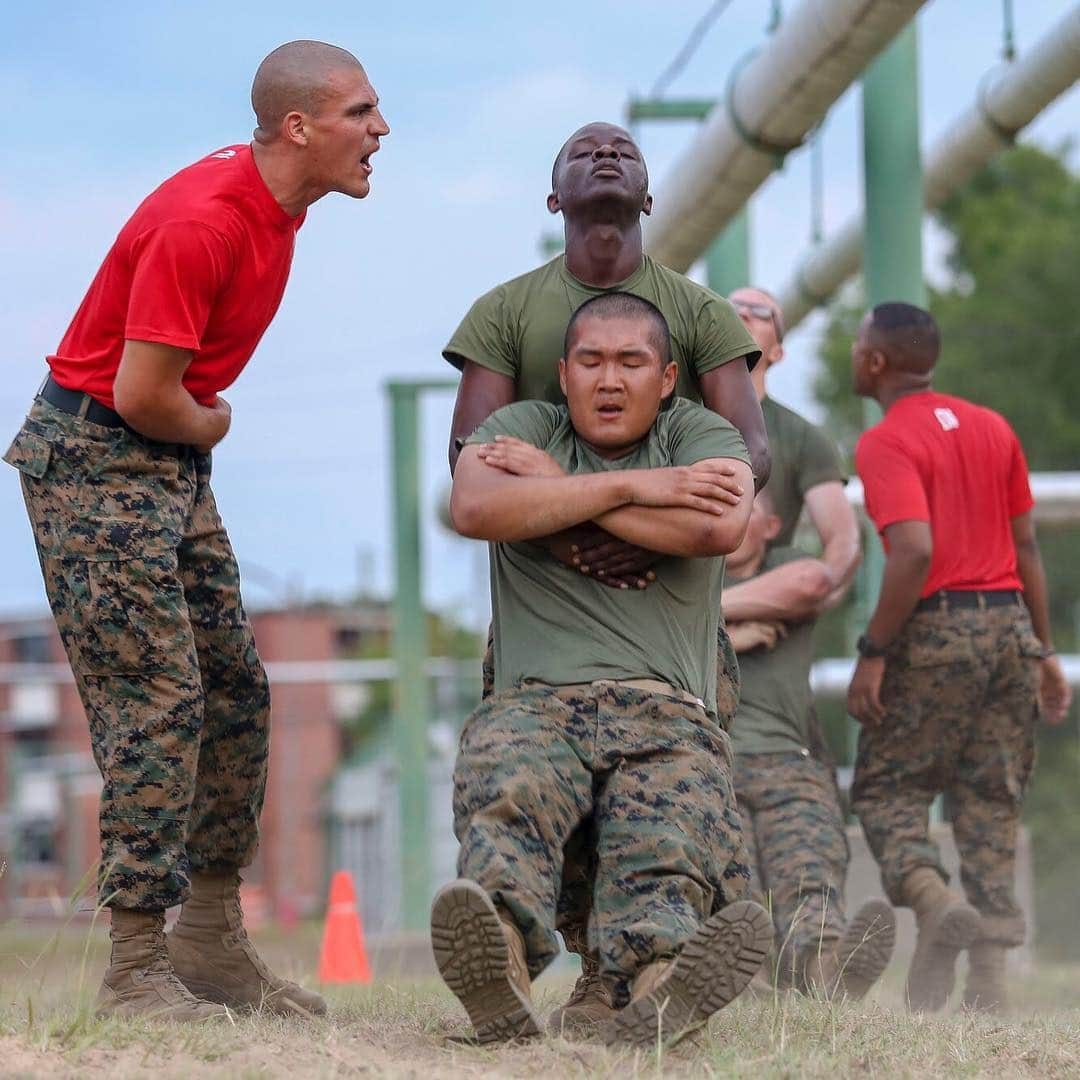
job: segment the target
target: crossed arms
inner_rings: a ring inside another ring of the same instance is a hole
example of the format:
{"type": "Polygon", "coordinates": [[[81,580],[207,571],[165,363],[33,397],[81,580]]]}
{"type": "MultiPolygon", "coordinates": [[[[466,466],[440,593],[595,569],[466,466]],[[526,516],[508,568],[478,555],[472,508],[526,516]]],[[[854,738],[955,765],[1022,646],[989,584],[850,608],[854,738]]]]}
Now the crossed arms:
{"type": "Polygon", "coordinates": [[[516,439],[499,436],[494,443],[464,447],[457,463],[450,501],[451,518],[458,533],[472,538],[507,542],[542,539],[584,522],[594,521],[616,537],[666,555],[700,558],[728,554],[740,544],[751,512],[751,498],[731,493],[732,476],[745,492],[753,489],[750,467],[737,459],[710,458],[689,466],[626,470],[569,476],[542,450],[516,439]]]}

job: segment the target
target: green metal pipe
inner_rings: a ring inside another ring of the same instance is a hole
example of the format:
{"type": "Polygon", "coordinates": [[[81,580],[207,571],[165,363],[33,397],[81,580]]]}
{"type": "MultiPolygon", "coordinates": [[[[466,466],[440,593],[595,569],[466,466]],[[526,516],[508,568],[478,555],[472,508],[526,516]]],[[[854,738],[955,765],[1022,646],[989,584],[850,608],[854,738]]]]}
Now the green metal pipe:
{"type": "Polygon", "coordinates": [[[392,381],[388,386],[391,407],[393,460],[393,509],[395,572],[393,655],[396,665],[396,682],[394,737],[400,815],[401,905],[403,929],[420,930],[427,929],[432,891],[431,833],[429,812],[428,739],[430,700],[424,662],[428,653],[427,630],[421,589],[421,568],[418,413],[420,384],[392,381]]]}
{"type": "Polygon", "coordinates": [[[647,98],[643,99],[631,99],[627,107],[627,118],[629,122],[644,120],[704,120],[716,104],[715,99],[666,99],[647,98]]]}
{"type": "Polygon", "coordinates": [[[727,296],[735,289],[749,285],[751,281],[750,228],[748,206],[744,206],[710,245],[705,254],[706,280],[709,288],[723,296],[727,296]]]}
{"type": "MultiPolygon", "coordinates": [[[[922,232],[923,214],[923,184],[920,146],[918,48],[916,21],[912,21],[867,69],[862,80],[865,222],[864,242],[864,276],[867,306],[896,300],[926,307],[928,302],[923,270],[922,232]]],[[[861,633],[876,606],[884,567],[884,555],[880,540],[870,523],[864,530],[864,556],[857,583],[856,626],[861,633]]],[[[864,426],[872,426],[882,417],[875,401],[864,402],[864,426]]]]}
{"type": "Polygon", "coordinates": [[[902,301],[926,307],[927,296],[923,275],[922,233],[923,193],[919,136],[919,103],[918,50],[916,24],[912,21],[867,69],[863,79],[863,124],[866,221],[864,259],[867,300],[871,306],[888,301],[902,301]]]}

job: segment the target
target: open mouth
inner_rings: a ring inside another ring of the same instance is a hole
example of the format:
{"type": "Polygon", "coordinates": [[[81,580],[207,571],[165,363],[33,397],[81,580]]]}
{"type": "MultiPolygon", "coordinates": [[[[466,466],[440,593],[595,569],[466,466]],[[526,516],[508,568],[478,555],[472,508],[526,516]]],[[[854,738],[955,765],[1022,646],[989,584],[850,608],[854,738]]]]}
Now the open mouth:
{"type": "Polygon", "coordinates": [[[370,160],[371,154],[368,154],[361,157],[360,164],[362,170],[366,176],[371,174],[373,170],[370,160]]]}
{"type": "Polygon", "coordinates": [[[619,418],[623,411],[623,407],[619,405],[609,403],[598,406],[597,413],[602,419],[611,420],[619,418]]]}

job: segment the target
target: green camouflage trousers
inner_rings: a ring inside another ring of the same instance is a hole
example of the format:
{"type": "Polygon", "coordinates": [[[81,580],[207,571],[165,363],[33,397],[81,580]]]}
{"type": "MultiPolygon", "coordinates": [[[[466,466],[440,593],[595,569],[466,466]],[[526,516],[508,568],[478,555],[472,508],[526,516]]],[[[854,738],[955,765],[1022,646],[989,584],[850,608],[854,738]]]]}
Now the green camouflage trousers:
{"type": "Polygon", "coordinates": [[[794,954],[815,951],[823,944],[837,943],[845,931],[843,891],[849,857],[849,852],[834,771],[808,754],[796,752],[736,754],[733,778],[752,870],[751,891],[772,912],[777,950],[794,954]]]}
{"type": "MultiPolygon", "coordinates": [[[[596,862],[596,833],[591,818],[587,818],[572,834],[565,845],[562,883],[557,903],[556,928],[562,936],[568,950],[583,955],[590,951],[588,940],[588,928],[595,882],[596,862]]],[[[737,656],[722,621],[718,629],[717,673],[717,715],[724,730],[728,730],[739,701],[740,680],[737,656]]],[[[492,630],[489,625],[487,644],[482,664],[484,701],[494,693],[494,647],[492,630]]]]}
{"type": "Polygon", "coordinates": [[[745,894],[749,878],[731,784],[729,738],[705,711],[675,699],[612,683],[565,687],[526,685],[492,695],[468,718],[462,733],[454,780],[455,832],[460,842],[458,873],[479,883],[514,920],[524,935],[531,975],[535,977],[559,951],[554,931],[566,842],[582,822],[591,819],[595,833],[596,874],[591,916],[604,976],[621,990],[644,964],[674,954],[721,898],[724,904],[745,894]]]}
{"type": "Polygon", "coordinates": [[[961,865],[961,880],[969,900],[983,915],[984,937],[1016,945],[1024,940],[1024,919],[1014,895],[1016,837],[1022,804],[1034,762],[1040,641],[1034,635],[1026,607],[1017,606],[915,613],[888,652],[881,698],[887,714],[881,726],[861,730],[851,801],[881,869],[884,887],[893,904],[902,904],[901,883],[912,870],[929,865],[948,878],[928,831],[928,809],[935,796],[944,792],[961,865]]]}
{"type": "Polygon", "coordinates": [[[114,906],[158,911],[185,900],[191,871],[228,872],[251,863],[257,847],[259,818],[266,781],[269,726],[269,687],[241,601],[237,566],[210,488],[210,458],[183,448],[172,448],[77,418],[38,399],[4,459],[19,471],[47,592],[88,719],[92,749],[104,782],[100,808],[102,859],[98,885],[103,901],[114,906]]]}

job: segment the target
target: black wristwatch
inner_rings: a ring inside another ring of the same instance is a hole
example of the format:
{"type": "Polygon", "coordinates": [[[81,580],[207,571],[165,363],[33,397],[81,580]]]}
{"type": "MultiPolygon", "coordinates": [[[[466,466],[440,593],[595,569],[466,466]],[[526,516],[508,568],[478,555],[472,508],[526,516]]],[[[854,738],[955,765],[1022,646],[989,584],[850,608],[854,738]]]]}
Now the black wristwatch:
{"type": "Polygon", "coordinates": [[[856,648],[858,653],[861,657],[871,659],[880,658],[884,656],[886,652],[885,647],[879,646],[870,638],[865,633],[857,639],[856,648]]]}

